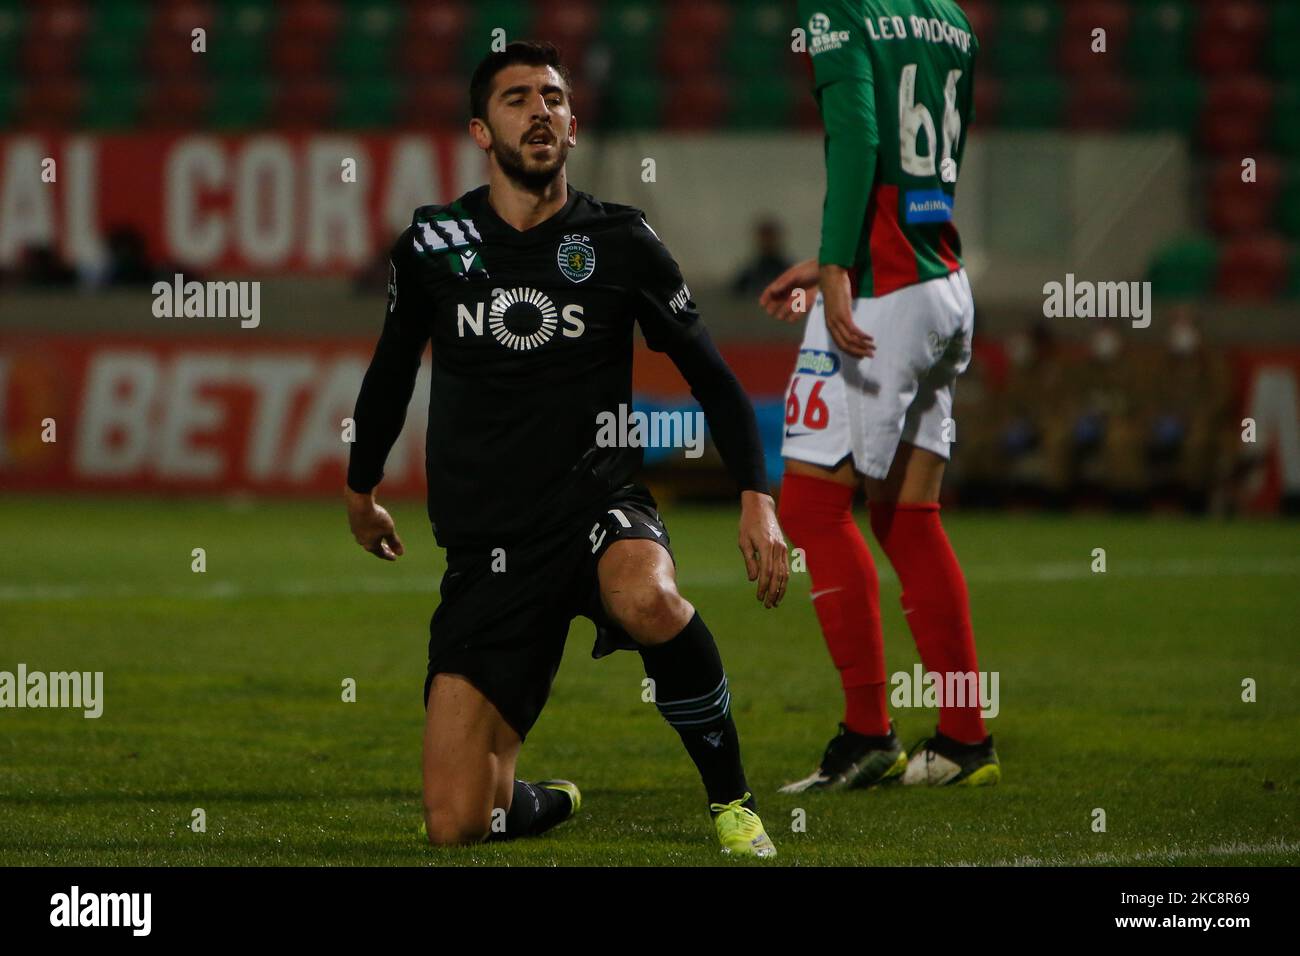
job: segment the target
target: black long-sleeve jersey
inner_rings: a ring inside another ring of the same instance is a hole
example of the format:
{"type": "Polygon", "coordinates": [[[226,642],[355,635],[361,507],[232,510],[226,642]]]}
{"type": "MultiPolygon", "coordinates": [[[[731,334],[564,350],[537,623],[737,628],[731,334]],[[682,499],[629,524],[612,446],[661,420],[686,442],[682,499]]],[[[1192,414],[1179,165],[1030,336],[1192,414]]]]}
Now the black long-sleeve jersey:
{"type": "Polygon", "coordinates": [[[432,339],[432,367],[426,451],[429,515],[439,546],[481,548],[530,540],[593,512],[613,492],[629,483],[642,465],[642,450],[598,441],[598,416],[632,404],[633,324],[639,324],[649,348],[669,354],[700,403],[721,456],[740,490],[767,491],[761,444],[751,404],[709,338],[677,265],[638,209],[599,201],[571,187],[563,209],[547,220],[521,233],[493,212],[485,185],[444,206],[421,206],[392,249],[388,305],[383,330],[357,400],[347,484],[356,492],[369,492],[381,481],[385,460],[402,427],[425,346],[432,339]]]}

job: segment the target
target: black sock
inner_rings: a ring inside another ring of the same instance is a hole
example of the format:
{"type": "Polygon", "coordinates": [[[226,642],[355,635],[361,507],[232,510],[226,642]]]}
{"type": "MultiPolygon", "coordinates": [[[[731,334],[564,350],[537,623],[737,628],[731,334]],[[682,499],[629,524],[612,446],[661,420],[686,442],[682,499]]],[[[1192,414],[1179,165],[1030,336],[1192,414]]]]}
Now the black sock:
{"type": "Polygon", "coordinates": [[[566,793],[519,780],[514,780],[512,803],[505,817],[504,831],[496,829],[496,821],[499,817],[494,810],[494,825],[487,838],[490,842],[540,835],[566,819],[572,811],[571,799],[566,793]]]}
{"type": "MultiPolygon", "coordinates": [[[[680,633],[665,643],[642,647],[640,651],[646,675],[654,681],[656,707],[679,734],[704,783],[710,803],[726,804],[745,796],[749,789],[742,766],[738,736],[731,714],[728,684],[713,637],[697,611],[680,633]]],[[[752,794],[743,805],[755,810],[752,794]]]]}

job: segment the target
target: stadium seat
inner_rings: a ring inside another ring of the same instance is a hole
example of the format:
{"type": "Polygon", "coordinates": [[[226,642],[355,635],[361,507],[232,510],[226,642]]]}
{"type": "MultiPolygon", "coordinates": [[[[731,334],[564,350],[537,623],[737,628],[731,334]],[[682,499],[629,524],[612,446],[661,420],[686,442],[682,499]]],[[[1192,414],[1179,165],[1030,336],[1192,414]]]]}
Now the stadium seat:
{"type": "Polygon", "coordinates": [[[89,25],[89,17],[84,4],[71,2],[50,2],[30,7],[20,55],[23,76],[32,82],[70,81],[74,78],[83,50],[89,25]]]}
{"type": "Polygon", "coordinates": [[[365,129],[389,127],[395,125],[402,100],[402,91],[400,82],[390,76],[366,76],[348,78],[340,83],[338,110],[334,124],[345,129],[365,129]]]}
{"type": "Polygon", "coordinates": [[[1132,117],[1133,128],[1141,130],[1174,130],[1189,136],[1195,133],[1203,111],[1205,96],[1204,84],[1199,78],[1189,75],[1174,75],[1166,77],[1143,78],[1139,83],[1137,94],[1137,107],[1132,117]]]}
{"type": "Polygon", "coordinates": [[[455,74],[458,68],[460,51],[469,16],[466,6],[456,0],[423,0],[410,6],[405,29],[399,43],[397,62],[401,73],[413,77],[446,77],[455,74]]]}
{"type": "Polygon", "coordinates": [[[81,125],[88,129],[100,130],[125,131],[137,126],[142,116],[145,91],[144,84],[137,80],[120,77],[111,82],[88,83],[82,106],[81,125]]]}
{"type": "Polygon", "coordinates": [[[211,106],[213,92],[210,84],[201,80],[173,80],[169,82],[152,84],[145,95],[142,122],[148,126],[158,128],[191,129],[202,126],[211,106]]]}
{"type": "Polygon", "coordinates": [[[976,125],[985,129],[990,129],[1000,124],[1000,110],[1002,83],[995,77],[988,75],[977,78],[973,105],[975,115],[974,120],[976,125]]]}
{"type": "Polygon", "coordinates": [[[268,50],[276,19],[275,8],[268,0],[234,0],[219,5],[209,41],[209,56],[212,73],[233,77],[251,78],[263,72],[268,58],[268,50]]]}
{"type": "Polygon", "coordinates": [[[668,0],[665,27],[665,39],[684,40],[694,39],[707,41],[720,46],[732,25],[732,5],[722,0],[668,0]]]}
{"type": "Polygon", "coordinates": [[[1242,180],[1243,171],[1241,161],[1236,159],[1224,159],[1216,167],[1211,178],[1209,193],[1209,219],[1211,227],[1221,236],[1230,237],[1269,231],[1279,210],[1279,202],[1282,191],[1283,175],[1281,164],[1271,158],[1259,158],[1257,162],[1255,182],[1247,183],[1242,180]]]}
{"type": "Polygon", "coordinates": [[[733,20],[733,27],[724,39],[725,49],[723,58],[728,75],[738,80],[778,73],[784,76],[789,72],[787,60],[797,59],[798,55],[791,51],[791,23],[785,6],[778,0],[739,0],[733,20]]]}
{"type": "Polygon", "coordinates": [[[1287,298],[1300,300],[1300,242],[1292,245],[1292,253],[1290,259],[1288,280],[1285,294],[1287,298]]]}
{"type": "Polygon", "coordinates": [[[5,76],[0,76],[0,129],[6,128],[13,124],[21,94],[21,88],[17,82],[5,76]]]}
{"type": "Polygon", "coordinates": [[[666,108],[663,117],[663,127],[669,130],[690,131],[713,130],[721,126],[729,105],[729,94],[725,83],[714,78],[696,77],[688,80],[672,82],[668,87],[666,108]]]}
{"type": "Polygon", "coordinates": [[[1267,301],[1280,298],[1287,292],[1292,256],[1292,248],[1281,236],[1267,235],[1237,238],[1226,245],[1219,263],[1215,290],[1223,299],[1248,301],[1267,301]]]}
{"type": "Polygon", "coordinates": [[[272,122],[277,128],[313,129],[330,126],[335,115],[339,92],[336,84],[330,79],[299,79],[279,83],[273,92],[272,107],[272,122]]]}
{"type": "Polygon", "coordinates": [[[1276,88],[1274,113],[1271,124],[1274,146],[1278,151],[1291,158],[1300,158],[1300,78],[1276,88]]]}
{"type": "Polygon", "coordinates": [[[731,87],[730,107],[727,117],[727,125],[734,129],[746,130],[757,129],[787,130],[793,121],[794,101],[796,96],[803,95],[811,101],[811,97],[802,90],[797,90],[783,71],[762,76],[739,77],[733,80],[731,87]]]}
{"type": "Polygon", "coordinates": [[[658,63],[660,74],[666,79],[685,81],[693,77],[713,75],[721,71],[721,52],[716,42],[693,35],[679,36],[666,30],[660,49],[658,63]]]}
{"type": "Polygon", "coordinates": [[[1185,74],[1189,68],[1191,41],[1194,23],[1194,10],[1188,0],[1136,0],[1133,7],[1133,18],[1126,58],[1130,70],[1135,73],[1153,77],[1185,74]]]}
{"type": "Polygon", "coordinates": [[[78,120],[84,96],[84,87],[79,81],[68,79],[53,79],[41,83],[29,84],[23,88],[18,99],[16,114],[16,126],[33,129],[64,129],[74,125],[78,120]]]}
{"type": "MultiPolygon", "coordinates": [[[[1000,5],[997,38],[991,49],[992,71],[1002,78],[1042,75],[1055,70],[1061,22],[1061,6],[1054,0],[1008,0],[1000,5]]],[[[1013,93],[1009,88],[1005,91],[1009,96],[1013,93]]],[[[1032,92],[1024,96],[1033,97],[1032,92]]]]}
{"type": "Polygon", "coordinates": [[[469,117],[469,108],[466,82],[458,78],[430,78],[407,84],[399,108],[398,121],[404,127],[424,130],[439,129],[463,129],[469,117]]]}
{"type": "Polygon", "coordinates": [[[1019,77],[1004,79],[1001,84],[998,112],[999,126],[1015,129],[1049,129],[1060,125],[1063,114],[1065,98],[1064,83],[1055,75],[1042,75],[1034,77],[1019,77]]]}
{"type": "Polygon", "coordinates": [[[1300,49],[1300,3],[1277,2],[1271,5],[1272,18],[1266,33],[1267,62],[1273,76],[1300,79],[1300,57],[1295,52],[1300,49]]]}
{"type": "Polygon", "coordinates": [[[536,37],[546,39],[556,45],[565,61],[575,74],[580,73],[590,44],[596,32],[600,17],[596,4],[590,0],[552,0],[538,3],[533,31],[536,37]]]}
{"type": "Polygon", "coordinates": [[[1149,268],[1147,277],[1152,283],[1153,295],[1163,299],[1199,299],[1207,296],[1214,284],[1220,256],[1220,245],[1210,236],[1195,236],[1174,241],[1163,248],[1154,256],[1149,268]]]}
{"type": "Polygon", "coordinates": [[[1263,39],[1269,18],[1265,6],[1255,0],[1216,0],[1202,6],[1195,39],[1195,57],[1198,68],[1210,77],[1257,71],[1262,65],[1263,39]]]}
{"type": "Polygon", "coordinates": [[[1087,75],[1122,72],[1131,20],[1130,4],[1116,0],[1079,0],[1066,5],[1061,35],[1060,66],[1069,75],[1087,75]],[[1103,28],[1106,32],[1106,49],[1104,53],[1094,51],[1093,31],[1103,28]]]}
{"type": "Polygon", "coordinates": [[[1272,83],[1259,77],[1237,77],[1211,83],[1208,89],[1205,109],[1201,121],[1200,140],[1205,149],[1215,155],[1246,156],[1262,148],[1270,139],[1269,130],[1274,102],[1274,88],[1272,83]]]}
{"type": "Polygon", "coordinates": [[[960,5],[972,27],[982,50],[992,48],[997,41],[998,3],[994,0],[965,0],[960,5]]]}
{"type": "Polygon", "coordinates": [[[469,16],[460,47],[462,68],[467,76],[491,49],[494,30],[503,29],[506,42],[533,38],[533,8],[516,0],[475,0],[469,7],[469,16]]]}
{"type": "Polygon", "coordinates": [[[659,39],[663,29],[663,11],[657,0],[611,0],[603,6],[603,15],[598,33],[599,42],[610,51],[614,72],[626,76],[629,72],[644,76],[652,72],[659,46],[659,39]]]}
{"type": "Polygon", "coordinates": [[[664,94],[660,84],[657,80],[640,76],[616,75],[610,94],[606,126],[615,129],[647,129],[659,126],[663,110],[664,94]]]}
{"type": "Polygon", "coordinates": [[[1106,130],[1123,128],[1129,124],[1137,104],[1136,91],[1130,82],[1123,78],[1107,76],[1078,77],[1071,86],[1066,113],[1066,123],[1069,128],[1081,130],[1106,130]]]}
{"type": "Polygon", "coordinates": [[[402,34],[405,26],[407,7],[399,0],[355,0],[346,4],[334,54],[334,64],[342,77],[376,77],[387,74],[391,71],[398,39],[402,34]]]}
{"type": "Polygon", "coordinates": [[[1287,168],[1283,178],[1282,194],[1278,214],[1278,225],[1282,232],[1292,240],[1300,241],[1300,162],[1293,162],[1287,168]]]}
{"type": "Polygon", "coordinates": [[[23,6],[15,0],[0,0],[0,77],[11,76],[16,71],[21,43],[26,27],[27,14],[23,6]]]}
{"type": "Polygon", "coordinates": [[[273,96],[273,85],[255,73],[247,76],[224,77],[216,81],[209,120],[212,125],[221,130],[241,130],[259,127],[265,123],[273,96]]]}
{"type": "Polygon", "coordinates": [[[162,7],[155,17],[145,42],[145,59],[154,82],[165,84],[183,81],[195,82],[209,73],[208,65],[216,42],[213,11],[210,5],[189,0],[177,0],[162,7]],[[206,52],[196,53],[193,49],[193,30],[200,27],[206,31],[206,52]]]}

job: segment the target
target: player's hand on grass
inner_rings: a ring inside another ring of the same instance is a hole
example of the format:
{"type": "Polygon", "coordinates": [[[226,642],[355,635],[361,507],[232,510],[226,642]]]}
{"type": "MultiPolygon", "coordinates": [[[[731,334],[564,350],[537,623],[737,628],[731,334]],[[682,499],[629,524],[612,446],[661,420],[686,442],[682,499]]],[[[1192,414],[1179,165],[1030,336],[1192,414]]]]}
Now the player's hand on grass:
{"type": "Polygon", "coordinates": [[[874,340],[863,332],[853,323],[852,312],[853,299],[850,278],[847,270],[842,266],[827,264],[820,268],[820,282],[823,298],[826,324],[832,338],[841,351],[858,358],[871,357],[875,352],[874,340]]]}
{"type": "Polygon", "coordinates": [[[777,606],[784,596],[789,576],[788,552],[784,537],[776,517],[772,496],[752,491],[746,491],[741,494],[742,504],[738,545],[745,560],[749,581],[758,581],[757,598],[768,608],[777,606]]]}
{"type": "Polygon", "coordinates": [[[387,510],[376,503],[373,494],[360,494],[349,489],[345,490],[349,524],[355,540],[366,550],[384,560],[394,561],[404,553],[404,548],[395,530],[394,522],[387,510]]]}
{"type": "Polygon", "coordinates": [[[759,303],[772,317],[784,322],[797,322],[805,316],[816,294],[819,277],[817,260],[813,258],[794,264],[769,284],[760,295],[759,303]],[[796,310],[795,293],[803,289],[802,308],[796,310]]]}

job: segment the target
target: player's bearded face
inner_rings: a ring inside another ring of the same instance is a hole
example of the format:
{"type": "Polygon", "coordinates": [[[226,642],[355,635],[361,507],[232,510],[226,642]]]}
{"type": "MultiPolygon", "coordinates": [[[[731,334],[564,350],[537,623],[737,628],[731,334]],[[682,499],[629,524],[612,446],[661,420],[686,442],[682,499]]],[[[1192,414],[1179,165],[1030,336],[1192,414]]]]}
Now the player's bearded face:
{"type": "Polygon", "coordinates": [[[567,94],[559,87],[560,79],[553,71],[545,70],[538,76],[531,77],[526,91],[519,91],[518,86],[506,86],[506,94],[493,110],[487,125],[491,135],[490,150],[500,168],[510,179],[530,190],[541,189],[550,183],[564,166],[570,146],[571,111],[567,94]]]}

